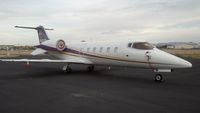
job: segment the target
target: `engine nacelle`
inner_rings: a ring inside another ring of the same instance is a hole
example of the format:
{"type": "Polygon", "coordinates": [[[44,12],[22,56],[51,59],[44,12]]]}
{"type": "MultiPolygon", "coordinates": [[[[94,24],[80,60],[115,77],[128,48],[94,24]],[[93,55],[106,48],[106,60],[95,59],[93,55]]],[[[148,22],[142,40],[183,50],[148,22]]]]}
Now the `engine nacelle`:
{"type": "Polygon", "coordinates": [[[43,45],[50,47],[55,48],[59,51],[64,51],[67,46],[66,47],[65,41],[60,39],[61,40],[48,40],[40,44],[43,45]]]}
{"type": "Polygon", "coordinates": [[[56,46],[57,50],[62,51],[66,48],[65,42],[63,40],[59,40],[56,42],[56,46]]]}

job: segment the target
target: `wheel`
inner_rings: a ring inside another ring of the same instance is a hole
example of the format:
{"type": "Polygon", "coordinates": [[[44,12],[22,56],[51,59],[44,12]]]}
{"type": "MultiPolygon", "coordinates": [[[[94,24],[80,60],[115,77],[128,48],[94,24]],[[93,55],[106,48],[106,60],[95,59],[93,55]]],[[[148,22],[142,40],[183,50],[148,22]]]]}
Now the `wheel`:
{"type": "Polygon", "coordinates": [[[70,73],[72,70],[70,66],[69,65],[65,65],[67,66],[64,66],[62,70],[68,73],[70,73]]]}
{"type": "Polygon", "coordinates": [[[94,71],[94,65],[91,65],[87,67],[87,69],[89,72],[94,71]]]}
{"type": "Polygon", "coordinates": [[[163,78],[161,74],[157,74],[155,77],[155,81],[158,82],[162,82],[163,78]]]}
{"type": "Polygon", "coordinates": [[[72,70],[69,66],[67,69],[66,67],[66,72],[69,73],[73,72],[72,71],[72,70]]]}

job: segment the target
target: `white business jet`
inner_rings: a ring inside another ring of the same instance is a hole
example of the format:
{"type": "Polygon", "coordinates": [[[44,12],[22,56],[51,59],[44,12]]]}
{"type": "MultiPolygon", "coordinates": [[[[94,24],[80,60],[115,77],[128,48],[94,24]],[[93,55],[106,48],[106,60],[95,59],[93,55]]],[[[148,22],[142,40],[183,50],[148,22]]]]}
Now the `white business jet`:
{"type": "Polygon", "coordinates": [[[107,41],[94,41],[86,42],[88,41],[72,42],[67,42],[62,39],[54,41],[49,39],[45,31],[46,30],[54,30],[52,29],[47,29],[42,26],[34,27],[28,27],[14,26],[17,28],[33,29],[37,30],[40,44],[38,45],[36,50],[31,53],[33,55],[45,54],[52,55],[58,58],[57,60],[49,59],[1,59],[1,61],[20,62],[26,62],[28,65],[30,62],[43,63],[64,63],[65,65],[63,68],[64,71],[68,72],[72,71],[70,64],[81,64],[88,65],[88,71],[93,71],[95,66],[109,66],[107,67],[115,66],[122,67],[137,68],[141,68],[150,69],[157,73],[155,77],[155,81],[163,81],[163,76],[158,73],[167,72],[172,72],[176,68],[191,68],[193,64],[183,59],[170,54],[160,50],[156,48],[156,47],[145,41],[125,41],[121,40],[107,41]]]}

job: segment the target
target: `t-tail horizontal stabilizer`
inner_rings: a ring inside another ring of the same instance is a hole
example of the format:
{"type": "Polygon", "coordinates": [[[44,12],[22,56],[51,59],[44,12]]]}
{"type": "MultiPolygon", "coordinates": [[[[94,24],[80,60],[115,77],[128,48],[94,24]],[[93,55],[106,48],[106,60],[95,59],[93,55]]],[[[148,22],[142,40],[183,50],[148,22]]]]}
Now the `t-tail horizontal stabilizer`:
{"type": "Polygon", "coordinates": [[[55,29],[44,28],[43,26],[33,27],[29,27],[19,26],[15,26],[15,28],[19,28],[30,29],[35,29],[36,30],[41,27],[45,30],[53,30],[55,29]]]}
{"type": "Polygon", "coordinates": [[[41,43],[47,40],[49,40],[49,39],[45,31],[46,30],[54,30],[52,29],[42,27],[44,26],[33,27],[29,27],[19,26],[15,26],[15,28],[20,28],[29,29],[33,29],[37,30],[39,39],[40,44],[41,43]]]}

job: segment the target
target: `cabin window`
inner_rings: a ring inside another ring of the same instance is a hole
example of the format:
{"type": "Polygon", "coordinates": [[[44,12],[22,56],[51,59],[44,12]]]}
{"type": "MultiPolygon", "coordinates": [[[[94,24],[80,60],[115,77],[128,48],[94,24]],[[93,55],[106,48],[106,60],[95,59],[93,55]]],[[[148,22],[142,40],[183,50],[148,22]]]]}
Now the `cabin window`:
{"type": "Polygon", "coordinates": [[[118,47],[115,47],[114,49],[114,53],[117,53],[118,51],[118,47]]]}
{"type": "Polygon", "coordinates": [[[96,47],[94,47],[93,50],[93,52],[96,52],[96,47]]]}
{"type": "Polygon", "coordinates": [[[111,52],[110,51],[110,47],[107,47],[107,53],[111,52]]]}
{"type": "Polygon", "coordinates": [[[101,53],[103,52],[103,48],[102,46],[99,50],[100,54],[101,53]]]}
{"type": "Polygon", "coordinates": [[[90,48],[87,48],[87,52],[90,52],[90,48]]]}
{"type": "Polygon", "coordinates": [[[153,49],[155,47],[153,45],[147,42],[137,42],[133,44],[132,48],[141,49],[153,49]]]}

